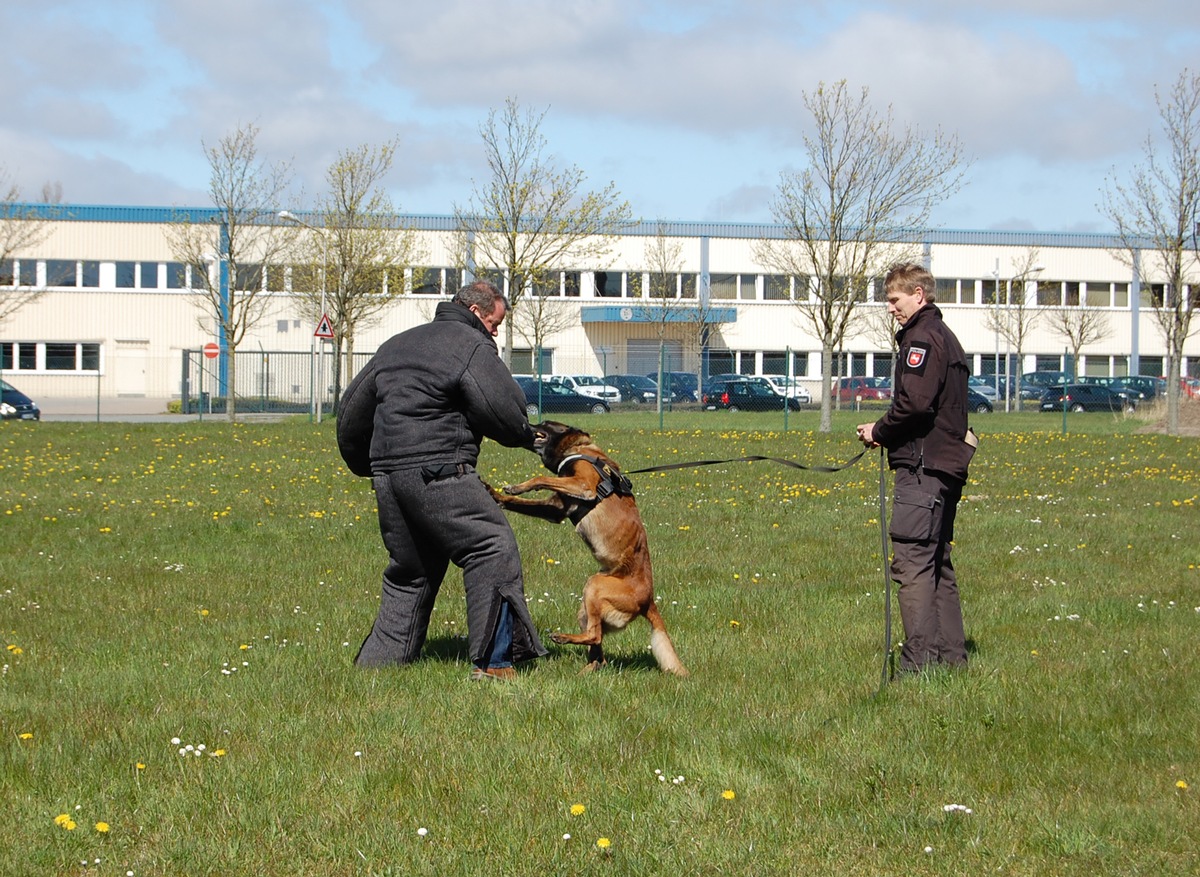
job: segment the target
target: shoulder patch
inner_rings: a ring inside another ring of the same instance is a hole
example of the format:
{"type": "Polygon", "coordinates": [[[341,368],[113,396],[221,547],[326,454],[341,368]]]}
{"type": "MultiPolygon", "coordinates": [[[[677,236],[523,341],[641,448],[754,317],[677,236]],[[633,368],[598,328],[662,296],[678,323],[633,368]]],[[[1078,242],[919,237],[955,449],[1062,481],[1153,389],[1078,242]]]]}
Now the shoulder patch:
{"type": "Polygon", "coordinates": [[[928,351],[926,347],[913,346],[909,351],[906,358],[906,364],[911,369],[918,370],[922,368],[925,362],[928,351]]]}

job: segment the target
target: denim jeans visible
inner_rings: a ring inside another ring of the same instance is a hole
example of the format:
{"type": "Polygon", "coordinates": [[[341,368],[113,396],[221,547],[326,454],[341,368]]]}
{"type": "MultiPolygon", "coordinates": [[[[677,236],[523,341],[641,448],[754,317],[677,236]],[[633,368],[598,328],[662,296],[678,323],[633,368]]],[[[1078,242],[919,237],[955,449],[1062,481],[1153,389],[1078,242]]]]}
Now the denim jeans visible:
{"type": "Polygon", "coordinates": [[[513,622],[508,602],[501,600],[491,652],[487,665],[494,668],[499,667],[512,667],[513,622]]]}

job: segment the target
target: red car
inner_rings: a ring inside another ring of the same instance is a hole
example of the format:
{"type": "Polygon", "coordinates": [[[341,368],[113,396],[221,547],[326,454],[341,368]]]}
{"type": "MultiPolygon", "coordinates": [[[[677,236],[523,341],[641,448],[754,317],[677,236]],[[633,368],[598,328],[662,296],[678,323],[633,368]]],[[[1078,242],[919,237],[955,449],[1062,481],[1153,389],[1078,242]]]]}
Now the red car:
{"type": "Polygon", "coordinates": [[[847,377],[839,380],[835,392],[835,398],[842,403],[852,404],[857,401],[868,402],[890,402],[891,396],[890,382],[887,378],[877,377],[847,377]]]}

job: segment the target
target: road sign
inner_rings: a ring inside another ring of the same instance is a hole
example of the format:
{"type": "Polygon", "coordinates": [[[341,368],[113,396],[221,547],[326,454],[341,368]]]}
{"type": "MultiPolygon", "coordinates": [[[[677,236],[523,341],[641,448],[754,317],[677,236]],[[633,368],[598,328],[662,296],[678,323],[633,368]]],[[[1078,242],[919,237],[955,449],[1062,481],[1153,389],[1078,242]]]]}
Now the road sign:
{"type": "Polygon", "coordinates": [[[220,349],[218,344],[214,342],[209,342],[203,346],[203,353],[206,358],[213,359],[217,358],[219,355],[220,349]]]}
{"type": "Polygon", "coordinates": [[[314,333],[314,337],[325,339],[334,339],[334,333],[331,321],[327,314],[322,314],[321,318],[314,333]]]}

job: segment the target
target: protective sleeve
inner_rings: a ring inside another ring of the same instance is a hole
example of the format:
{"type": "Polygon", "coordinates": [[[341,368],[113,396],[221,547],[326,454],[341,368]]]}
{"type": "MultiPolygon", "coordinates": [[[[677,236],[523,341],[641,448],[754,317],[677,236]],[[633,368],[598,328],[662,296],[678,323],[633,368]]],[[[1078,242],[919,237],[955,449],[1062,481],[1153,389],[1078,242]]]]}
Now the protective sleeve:
{"type": "Polygon", "coordinates": [[[481,345],[475,349],[462,376],[461,385],[466,404],[467,418],[473,429],[507,447],[531,448],[534,436],[525,412],[525,394],[492,348],[481,345]]]}
{"type": "Polygon", "coordinates": [[[371,477],[371,447],[377,403],[375,364],[372,362],[355,377],[342,395],[337,422],[337,441],[342,458],[352,473],[362,477],[371,477]]]}

